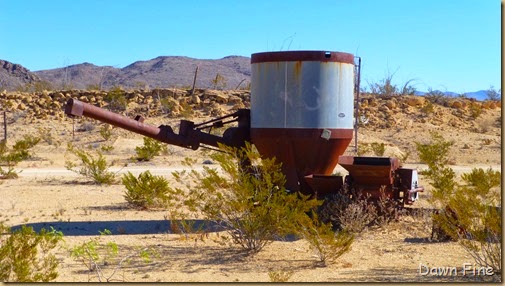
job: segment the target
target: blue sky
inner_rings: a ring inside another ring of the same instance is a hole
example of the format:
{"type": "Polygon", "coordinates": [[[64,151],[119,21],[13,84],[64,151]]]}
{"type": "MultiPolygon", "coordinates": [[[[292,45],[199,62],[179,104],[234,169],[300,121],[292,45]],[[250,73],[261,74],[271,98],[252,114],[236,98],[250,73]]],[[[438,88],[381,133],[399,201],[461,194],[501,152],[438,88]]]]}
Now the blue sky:
{"type": "Polygon", "coordinates": [[[268,1],[180,0],[0,0],[0,59],[20,64],[33,71],[56,68],[85,62],[122,68],[138,60],[148,60],[156,57],[177,55],[205,59],[216,59],[231,55],[249,56],[256,52],[287,50],[322,50],[347,52],[362,57],[362,86],[370,82],[378,82],[389,73],[395,72],[393,81],[399,85],[412,78],[417,89],[425,92],[429,88],[461,93],[487,89],[492,85],[497,89],[501,87],[501,2],[497,0],[345,0],[320,1],[274,0],[268,1]]]}

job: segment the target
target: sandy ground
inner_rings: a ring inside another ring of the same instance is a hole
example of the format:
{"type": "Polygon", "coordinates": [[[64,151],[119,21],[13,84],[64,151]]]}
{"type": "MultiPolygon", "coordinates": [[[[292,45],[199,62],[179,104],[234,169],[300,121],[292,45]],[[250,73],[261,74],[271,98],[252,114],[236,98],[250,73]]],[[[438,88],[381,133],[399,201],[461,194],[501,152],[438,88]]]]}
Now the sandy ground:
{"type": "MultiPolygon", "coordinates": [[[[350,252],[345,254],[334,263],[324,267],[319,266],[314,253],[305,240],[274,241],[255,256],[244,256],[235,250],[217,243],[217,232],[211,232],[205,236],[194,234],[185,235],[172,233],[166,218],[167,210],[137,210],[128,207],[123,197],[125,189],[121,184],[103,186],[91,184],[89,180],[65,168],[65,160],[69,159],[66,149],[67,142],[82,146],[91,146],[96,149],[104,145],[111,145],[115,148],[106,155],[109,161],[115,160],[116,164],[112,169],[120,174],[130,171],[136,174],[146,170],[171,179],[171,172],[183,168],[180,162],[186,155],[197,159],[197,169],[208,156],[208,152],[200,150],[196,152],[170,146],[170,155],[155,158],[152,162],[136,163],[128,159],[135,154],[134,147],[142,145],[142,137],[122,130],[114,129],[113,139],[103,141],[98,133],[99,123],[94,131],[76,133],[72,140],[72,122],[68,119],[62,122],[54,121],[45,121],[28,126],[19,120],[8,127],[13,141],[25,134],[36,134],[41,127],[50,128],[53,138],[52,142],[42,142],[33,149],[34,157],[18,165],[16,169],[19,173],[19,179],[0,181],[0,222],[13,227],[28,225],[36,229],[53,227],[64,232],[65,243],[56,251],[60,261],[58,282],[77,282],[98,281],[93,271],[88,271],[84,265],[70,257],[68,249],[98,236],[100,230],[109,229],[113,234],[101,238],[101,242],[113,241],[119,245],[120,257],[124,257],[141,248],[149,247],[157,252],[147,264],[136,258],[129,264],[125,264],[111,278],[115,281],[142,282],[208,282],[212,281],[233,282],[271,282],[270,273],[291,273],[290,282],[395,282],[488,281],[488,277],[462,275],[461,269],[465,263],[474,264],[472,257],[455,242],[430,243],[431,225],[429,216],[421,214],[406,216],[384,228],[370,229],[356,239],[350,252]],[[427,267],[457,267],[460,272],[455,276],[423,275],[427,267]]],[[[459,174],[475,167],[501,169],[501,129],[492,129],[486,135],[465,133],[458,130],[445,130],[444,134],[455,140],[456,144],[452,151],[455,169],[459,174]],[[482,135],[493,139],[493,143],[487,145],[480,142],[482,135]],[[465,144],[470,144],[470,149],[461,147],[465,144]]],[[[359,132],[361,140],[388,142],[388,151],[412,149],[412,142],[428,137],[420,126],[401,133],[384,130],[375,131],[363,129],[359,132]]],[[[425,199],[429,194],[429,185],[425,190],[415,208],[430,208],[425,199]]],[[[424,168],[413,155],[406,165],[424,168]]],[[[113,264],[103,269],[108,276],[113,273],[113,264]]],[[[159,118],[152,121],[153,126],[167,119],[159,118]]],[[[170,119],[168,123],[174,125],[177,121],[170,119]]],[[[499,116],[499,112],[488,116],[499,116]]]]}

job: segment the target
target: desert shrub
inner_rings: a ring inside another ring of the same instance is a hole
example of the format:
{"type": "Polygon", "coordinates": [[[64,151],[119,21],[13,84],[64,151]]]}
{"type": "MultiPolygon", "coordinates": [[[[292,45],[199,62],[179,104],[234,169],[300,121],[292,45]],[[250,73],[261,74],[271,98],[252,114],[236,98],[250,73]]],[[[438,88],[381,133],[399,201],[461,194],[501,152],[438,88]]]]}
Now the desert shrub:
{"type": "Polygon", "coordinates": [[[190,104],[184,101],[181,101],[180,104],[180,116],[184,118],[188,118],[192,117],[194,113],[194,109],[190,106],[190,104]]]}
{"type": "Polygon", "coordinates": [[[0,179],[17,179],[19,176],[17,171],[11,166],[10,166],[6,169],[8,170],[4,170],[1,166],[0,169],[0,179]]]}
{"type": "Polygon", "coordinates": [[[213,87],[213,89],[222,89],[226,88],[227,84],[227,81],[225,77],[218,73],[217,73],[215,78],[212,81],[211,79],[211,84],[213,87]]]}
{"type": "Polygon", "coordinates": [[[49,91],[54,89],[51,83],[47,81],[36,81],[31,83],[27,83],[24,85],[18,85],[16,89],[16,91],[23,92],[41,92],[45,90],[49,91]]]}
{"type": "Polygon", "coordinates": [[[103,145],[100,147],[101,151],[102,151],[106,153],[110,152],[115,148],[111,145],[103,145]]]}
{"type": "Polygon", "coordinates": [[[100,91],[101,89],[101,84],[89,84],[86,86],[86,90],[93,91],[93,90],[96,91],[100,91]]]}
{"type": "Polygon", "coordinates": [[[299,227],[301,236],[307,240],[313,250],[315,250],[320,263],[324,266],[326,266],[328,262],[334,262],[342,255],[350,250],[354,239],[354,235],[345,230],[334,233],[333,226],[331,223],[325,223],[320,220],[314,211],[312,214],[312,220],[308,223],[302,223],[299,227]]]}
{"type": "Polygon", "coordinates": [[[390,222],[398,220],[399,217],[402,213],[402,207],[400,203],[392,198],[389,198],[386,194],[386,189],[383,185],[379,191],[379,197],[375,203],[376,211],[376,216],[374,222],[373,220],[373,225],[380,226],[387,226],[390,222]]]}
{"type": "Polygon", "coordinates": [[[112,88],[111,88],[104,97],[104,100],[109,104],[108,106],[111,111],[121,112],[126,110],[127,104],[126,94],[125,91],[120,87],[116,86],[112,88]]]}
{"type": "Polygon", "coordinates": [[[358,150],[357,155],[359,156],[363,156],[370,152],[371,150],[370,145],[367,143],[358,143],[358,150]]]}
{"type": "Polygon", "coordinates": [[[41,139],[37,137],[29,135],[25,135],[21,140],[16,141],[14,145],[10,149],[7,145],[7,141],[3,139],[0,143],[0,163],[5,163],[10,166],[15,165],[19,162],[31,158],[33,154],[30,151],[30,149],[37,145],[41,139]]]}
{"type": "Polygon", "coordinates": [[[65,161],[65,166],[67,169],[91,179],[98,184],[112,184],[116,182],[116,174],[110,171],[109,172],[109,167],[113,165],[108,163],[106,159],[101,153],[97,151],[95,156],[94,156],[88,152],[76,148],[70,144],[68,144],[67,151],[75,156],[79,160],[81,164],[79,165],[69,160],[65,161]]]}
{"type": "Polygon", "coordinates": [[[383,156],[385,152],[385,144],[383,143],[374,142],[370,144],[370,146],[375,156],[383,156]]]}
{"type": "Polygon", "coordinates": [[[168,151],[166,144],[165,144],[154,139],[148,137],[144,137],[143,140],[143,144],[142,146],[138,146],[134,149],[137,155],[135,158],[137,161],[148,161],[152,160],[155,156],[158,156],[163,153],[167,153],[168,151]]]}
{"type": "Polygon", "coordinates": [[[433,136],[431,144],[422,144],[416,143],[421,157],[425,159],[429,168],[425,173],[433,188],[431,202],[440,209],[433,217],[434,229],[439,229],[444,234],[454,240],[458,240],[463,247],[474,259],[476,263],[483,267],[492,267],[495,273],[501,273],[502,212],[501,207],[501,197],[499,192],[501,173],[492,169],[484,170],[480,168],[474,168],[471,172],[461,175],[462,183],[457,182],[455,172],[446,166],[449,148],[453,144],[444,140],[440,135],[436,136],[433,136]]]}
{"type": "Polygon", "coordinates": [[[477,126],[476,131],[478,132],[485,133],[489,132],[493,125],[494,125],[494,119],[490,118],[487,119],[483,118],[479,118],[481,119],[477,119],[475,123],[476,123],[477,126]]]}
{"type": "Polygon", "coordinates": [[[486,93],[486,98],[489,100],[493,100],[493,101],[502,99],[501,98],[501,89],[498,90],[498,91],[492,86],[490,86],[486,93]]]}
{"type": "Polygon", "coordinates": [[[420,109],[422,113],[426,116],[433,113],[435,109],[434,106],[434,104],[430,101],[426,101],[420,109]]]}
{"type": "Polygon", "coordinates": [[[100,127],[99,132],[102,137],[105,141],[109,140],[112,136],[112,129],[110,125],[109,124],[105,124],[100,127]]]}
{"type": "Polygon", "coordinates": [[[446,141],[441,134],[434,132],[429,133],[431,137],[431,141],[427,143],[415,142],[420,161],[427,164],[430,169],[439,166],[443,165],[447,165],[450,159],[448,158],[450,148],[454,145],[454,141],[446,141]]]}
{"type": "Polygon", "coordinates": [[[12,231],[0,223],[0,231],[2,234],[0,237],[0,281],[7,282],[48,282],[56,279],[58,275],[57,268],[59,262],[55,255],[50,253],[58,244],[63,238],[62,233],[54,230],[50,231],[43,229],[37,234],[31,227],[22,226],[20,229],[12,231]]]}
{"type": "Polygon", "coordinates": [[[146,209],[154,207],[159,207],[166,206],[170,199],[170,195],[174,192],[169,186],[168,180],[161,176],[153,176],[148,170],[136,177],[130,172],[123,175],[122,180],[123,185],[127,188],[124,196],[127,202],[133,206],[146,209]]]}
{"type": "Polygon", "coordinates": [[[324,202],[318,211],[318,215],[323,223],[330,223],[338,230],[343,230],[354,234],[358,234],[362,232],[376,220],[377,216],[377,208],[365,198],[358,196],[357,191],[345,185],[339,191],[326,197],[324,202]]]}
{"type": "MultiPolygon", "coordinates": [[[[122,250],[118,244],[112,241],[106,243],[102,241],[103,236],[109,235],[112,233],[106,229],[100,232],[100,236],[88,240],[70,249],[70,256],[75,260],[83,264],[89,272],[94,272],[99,283],[100,282],[112,282],[117,281],[124,282],[124,280],[116,279],[115,276],[118,271],[124,268],[125,264],[131,263],[135,260],[140,259],[145,263],[149,263],[151,255],[155,252],[148,248],[137,248],[133,250],[122,250]]],[[[87,281],[91,283],[91,278],[87,281]]]]}
{"type": "Polygon", "coordinates": [[[291,277],[294,273],[293,271],[287,271],[282,270],[278,271],[272,271],[268,272],[269,277],[271,282],[287,282],[291,277]]]}
{"type": "Polygon", "coordinates": [[[376,95],[380,97],[388,97],[404,95],[414,95],[416,89],[410,84],[414,81],[412,79],[405,82],[403,85],[399,86],[393,83],[393,77],[395,73],[391,73],[388,71],[384,79],[377,83],[369,83],[369,87],[370,93],[376,95]]]}
{"type": "Polygon", "coordinates": [[[476,119],[482,114],[483,110],[482,105],[474,102],[470,105],[469,109],[470,113],[470,117],[474,119],[476,119]]]}
{"type": "Polygon", "coordinates": [[[37,134],[40,139],[45,142],[49,145],[54,145],[58,146],[61,144],[60,143],[54,136],[52,132],[52,129],[47,127],[39,127],[38,130],[37,134]]]}
{"type": "Polygon", "coordinates": [[[0,169],[0,179],[14,179],[18,177],[18,172],[14,168],[15,165],[24,160],[31,158],[33,155],[29,150],[39,143],[40,138],[29,135],[25,135],[21,140],[16,141],[14,145],[10,149],[7,144],[7,140],[0,140],[0,165],[6,165],[8,170],[4,170],[1,166],[0,169]]]}
{"type": "Polygon", "coordinates": [[[221,146],[224,153],[219,152],[210,155],[211,159],[220,165],[222,172],[208,166],[203,166],[203,172],[198,172],[194,170],[189,173],[183,172],[173,172],[177,181],[185,185],[188,191],[184,204],[190,211],[202,214],[204,219],[215,223],[227,232],[231,238],[231,243],[239,246],[249,254],[256,253],[275,239],[298,232],[300,223],[306,223],[310,220],[307,213],[321,203],[298,193],[290,193],[284,188],[285,178],[281,171],[280,166],[274,159],[262,159],[255,148],[248,144],[245,148],[239,149],[221,146]],[[248,168],[240,168],[238,163],[247,161],[255,163],[248,168]]]}
{"type": "Polygon", "coordinates": [[[422,107],[425,109],[424,113],[429,113],[433,112],[434,108],[433,104],[443,105],[447,105],[446,104],[450,98],[450,97],[445,95],[444,92],[437,90],[433,90],[432,88],[428,88],[428,92],[423,96],[429,101],[422,107]]]}

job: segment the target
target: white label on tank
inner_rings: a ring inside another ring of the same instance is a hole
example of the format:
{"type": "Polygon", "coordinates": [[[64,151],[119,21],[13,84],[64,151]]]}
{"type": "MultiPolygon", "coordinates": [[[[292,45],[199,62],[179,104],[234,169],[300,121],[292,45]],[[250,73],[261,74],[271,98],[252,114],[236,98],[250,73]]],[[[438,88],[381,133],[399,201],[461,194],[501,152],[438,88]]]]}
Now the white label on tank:
{"type": "Polygon", "coordinates": [[[325,129],[322,131],[321,138],[328,140],[330,139],[331,135],[331,130],[325,129]]]}

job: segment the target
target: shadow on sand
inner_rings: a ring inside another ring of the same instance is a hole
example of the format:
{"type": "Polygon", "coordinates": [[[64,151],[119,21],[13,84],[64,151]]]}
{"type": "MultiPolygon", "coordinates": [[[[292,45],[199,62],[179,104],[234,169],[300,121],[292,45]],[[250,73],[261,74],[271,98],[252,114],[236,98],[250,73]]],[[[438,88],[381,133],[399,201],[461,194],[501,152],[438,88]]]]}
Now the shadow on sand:
{"type": "MultiPolygon", "coordinates": [[[[73,221],[69,222],[61,221],[47,222],[31,223],[16,225],[12,227],[12,230],[20,229],[23,226],[31,227],[38,232],[42,229],[50,230],[52,226],[56,231],[60,231],[66,236],[78,236],[97,235],[106,229],[112,232],[113,235],[157,234],[166,233],[171,232],[171,223],[175,223],[167,220],[117,220],[113,221],[73,221]]],[[[197,232],[210,232],[219,231],[220,227],[216,224],[205,220],[187,220],[186,222],[192,226],[192,231],[197,232]]]]}

